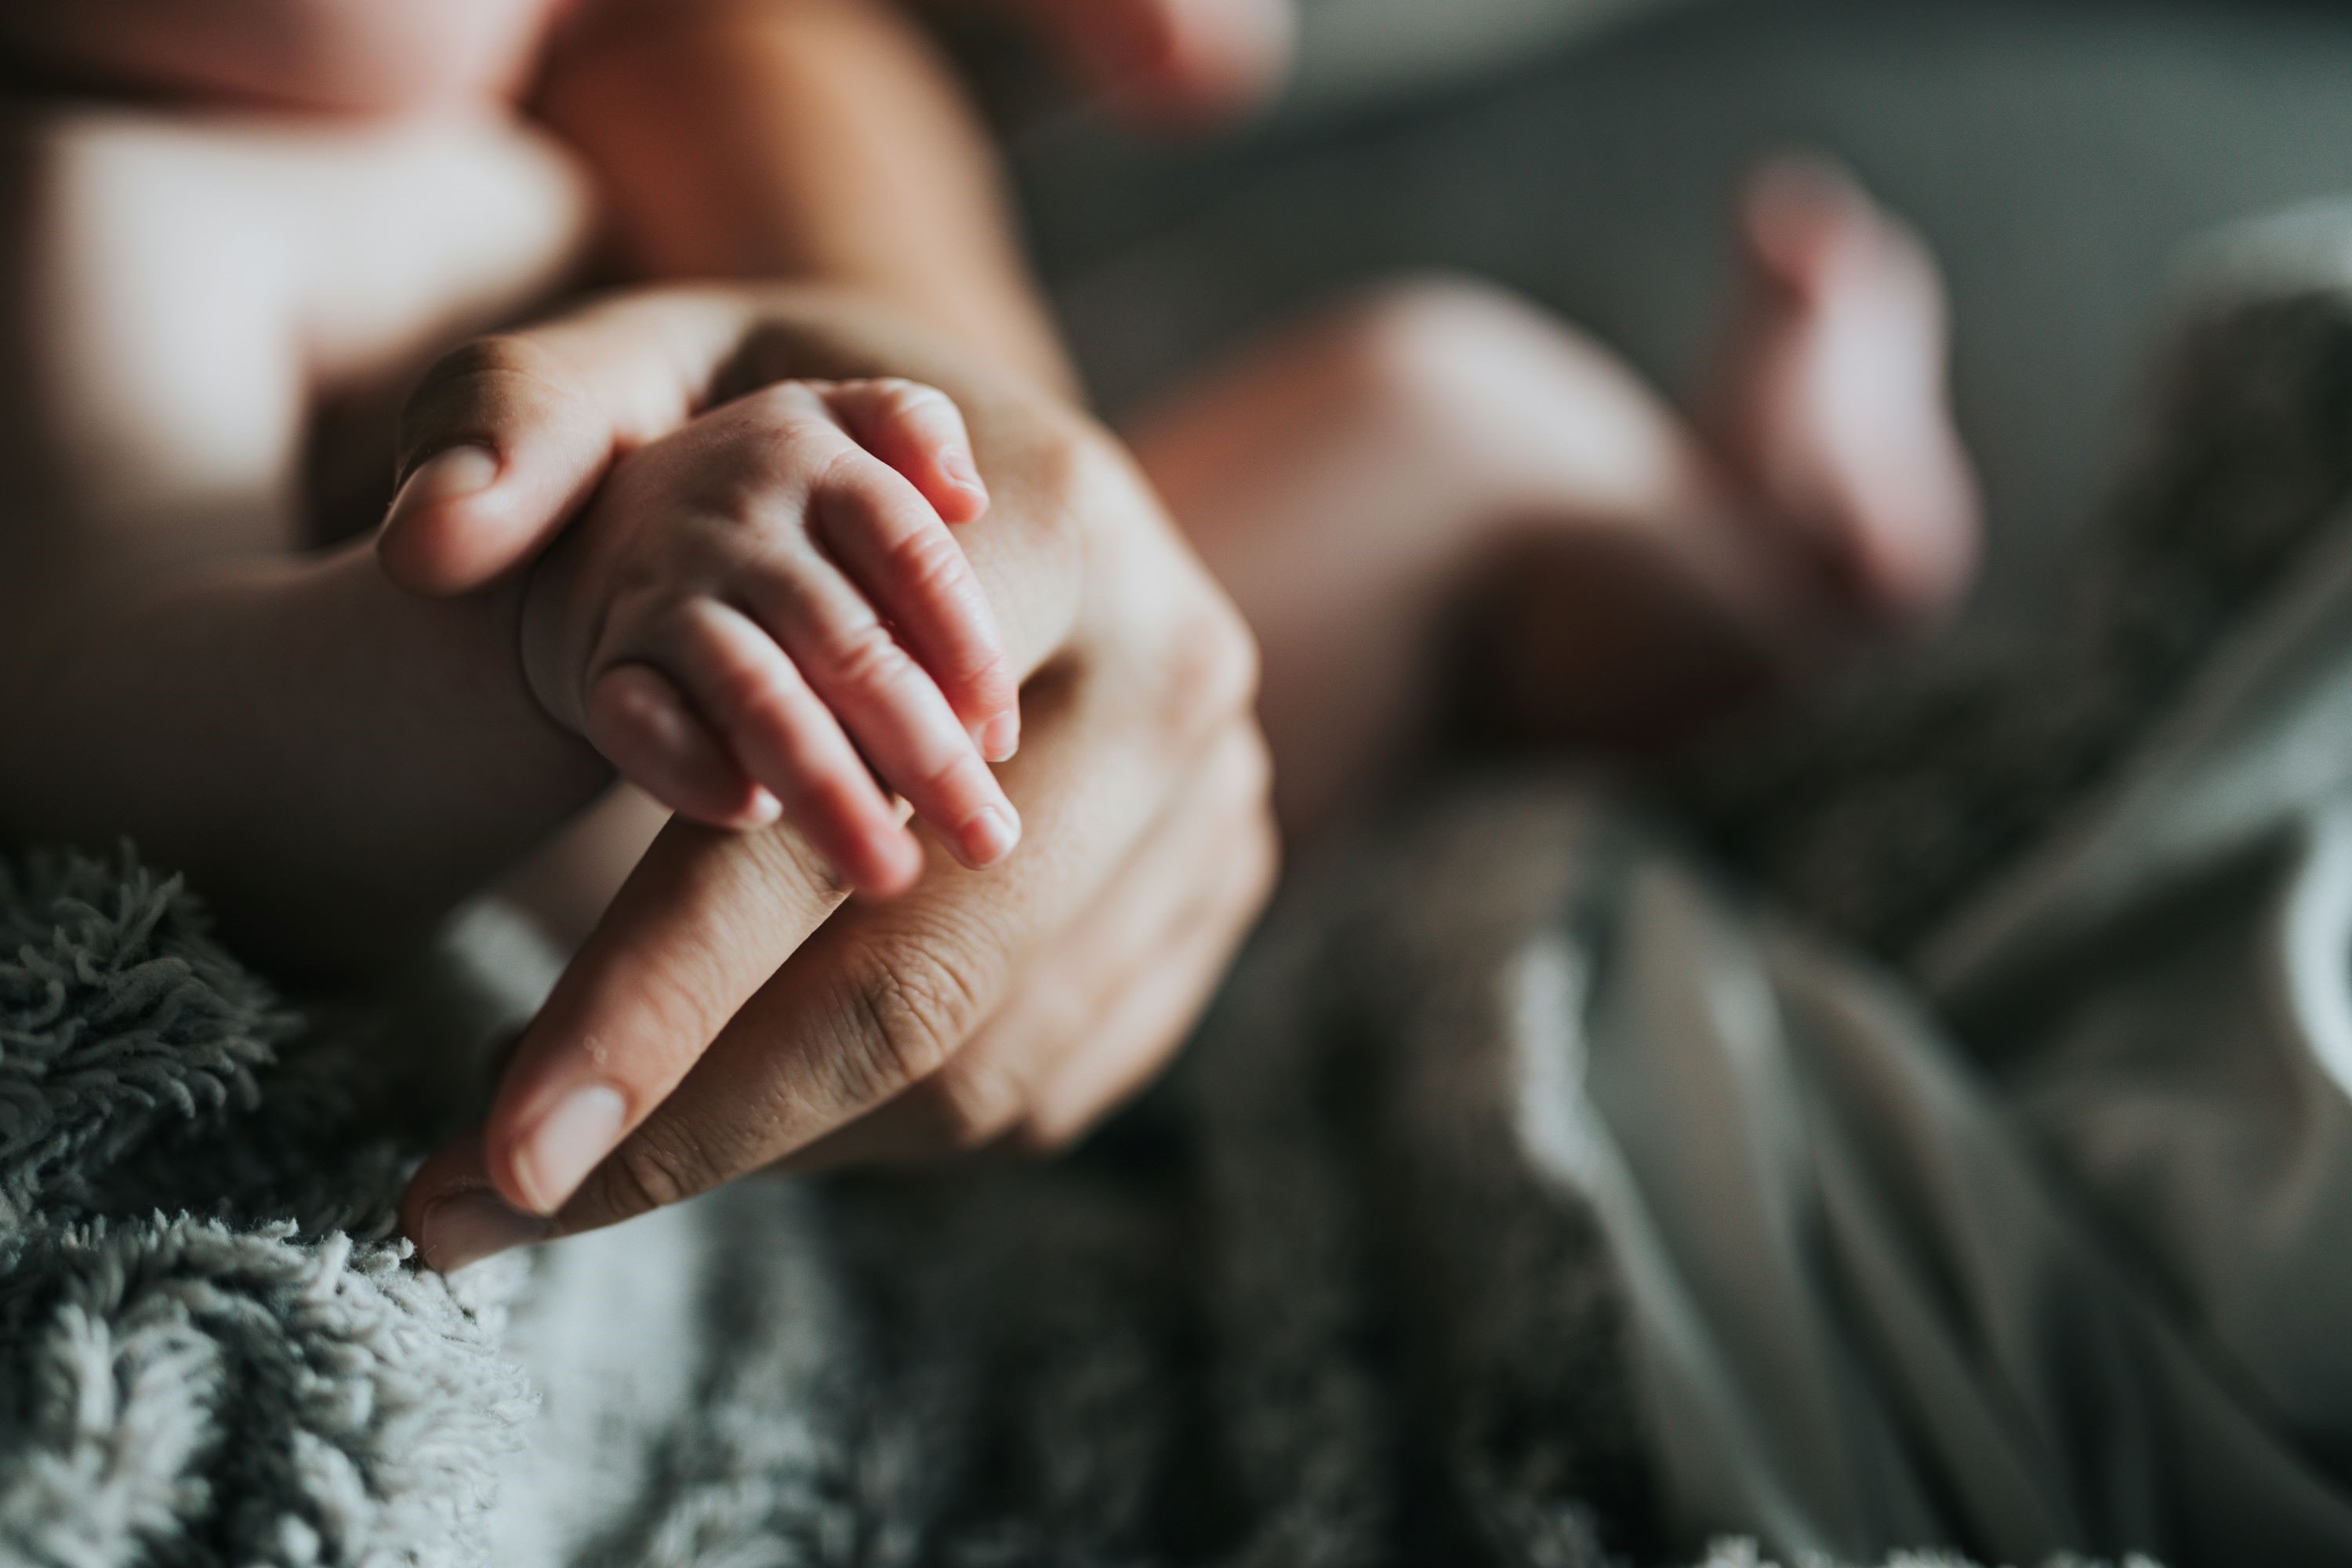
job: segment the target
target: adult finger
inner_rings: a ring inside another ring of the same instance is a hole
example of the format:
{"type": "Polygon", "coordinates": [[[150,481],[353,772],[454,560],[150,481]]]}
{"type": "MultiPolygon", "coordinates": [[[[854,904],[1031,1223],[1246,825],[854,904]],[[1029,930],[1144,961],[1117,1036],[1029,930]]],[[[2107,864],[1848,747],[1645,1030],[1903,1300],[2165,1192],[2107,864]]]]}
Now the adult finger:
{"type": "MultiPolygon", "coordinates": [[[[838,908],[845,895],[825,858],[789,824],[758,834],[726,834],[675,820],[640,863],[530,1026],[503,1079],[480,1138],[482,1166],[489,1185],[519,1210],[551,1213],[573,1191],[586,1173],[666,1098],[745,997],[838,908]]],[[[436,1196],[421,1180],[411,1186],[423,1228],[409,1230],[436,1253],[438,1242],[422,1205],[436,1196]]]]}
{"type": "Polygon", "coordinates": [[[1251,863],[1228,871],[1222,895],[1171,934],[1164,948],[1141,968],[1094,1026],[1086,1049],[1066,1055],[1034,1091],[1013,1139],[1024,1149],[1043,1154],[1065,1149],[1139,1093],[1159,1075],[1192,1032],[1225,976],[1231,962],[1271,888],[1276,859],[1270,847],[1275,836],[1269,824],[1264,830],[1265,847],[1245,850],[1251,863]]]}
{"type": "Polygon", "coordinates": [[[1276,858],[1267,808],[1265,744],[1253,728],[1238,724],[1202,767],[1180,784],[1167,814],[1096,900],[1025,972],[1012,1000],[932,1077],[786,1162],[793,1170],[932,1160],[992,1146],[1009,1138],[1042,1150],[1066,1142],[1148,1079],[1188,1029],[1270,883],[1276,858]],[[1203,864],[1218,868],[1212,880],[1194,875],[1203,864]]]}
{"type": "Polygon", "coordinates": [[[941,867],[908,897],[885,906],[860,906],[824,928],[738,1014],[668,1099],[588,1181],[559,1216],[565,1232],[613,1223],[771,1164],[892,1099],[940,1068],[1013,992],[1014,979],[1043,944],[1089,905],[1159,815],[1171,786],[1247,706],[1255,671],[1249,641],[1220,597],[1181,592],[1188,562],[1171,545],[1159,580],[1195,610],[1176,638],[1139,638],[1131,654],[1038,683],[1036,739],[1008,769],[1008,784],[1037,826],[1025,850],[985,875],[941,867]]]}
{"type": "MultiPolygon", "coordinates": [[[[1084,421],[935,351],[929,339],[852,298],[785,289],[732,326],[738,342],[727,374],[757,384],[801,374],[837,378],[876,374],[880,364],[910,368],[954,395],[998,488],[991,518],[965,542],[1002,622],[1017,676],[1055,658],[1057,673],[1115,665],[1094,652],[1076,658],[1073,645],[1137,637],[1186,597],[1171,588],[1199,569],[1171,542],[1125,455],[1084,421]],[[1118,539],[1158,536],[1163,558],[1128,574],[1143,580],[1151,614],[1119,614],[1097,588],[1118,539]]],[[[623,1058],[663,1060],[665,1074],[698,1056],[745,999],[776,973],[841,900],[815,857],[780,871],[765,858],[793,839],[782,832],[740,839],[673,824],[568,972],[560,994],[534,1026],[493,1113],[482,1162],[496,1191],[527,1207],[537,1196],[519,1167],[523,1134],[561,1102],[584,1105],[563,1140],[575,1157],[607,1126],[618,1135],[645,1114],[664,1074],[627,1086],[604,1081],[623,1058]],[[623,1110],[615,1119],[611,1101],[578,1093],[606,1088],[623,1110]],[[781,896],[782,913],[761,912],[781,896]]],[[[412,1183],[403,1215],[430,1259],[437,1257],[428,1216],[456,1192],[444,1164],[431,1162],[412,1183]]],[[[1180,685],[1202,665],[1173,669],[1146,650],[1131,655],[1127,717],[1143,714],[1164,677],[1180,685]]],[[[952,934],[962,927],[958,910],[918,899],[907,904],[952,934]]],[[[1098,861],[1082,855],[1061,868],[1076,881],[1098,861]]],[[[1083,777],[1083,752],[1065,757],[1067,771],[1083,777]]],[[[898,941],[921,947],[921,931],[902,930],[898,941]]]]}
{"type": "Polygon", "coordinates": [[[436,363],[413,393],[401,416],[397,490],[377,543],[386,574],[412,592],[438,595],[469,592],[530,562],[589,498],[616,456],[680,425],[707,401],[742,314],[715,299],[682,292],[620,299],[539,325],[470,342],[436,363]]]}

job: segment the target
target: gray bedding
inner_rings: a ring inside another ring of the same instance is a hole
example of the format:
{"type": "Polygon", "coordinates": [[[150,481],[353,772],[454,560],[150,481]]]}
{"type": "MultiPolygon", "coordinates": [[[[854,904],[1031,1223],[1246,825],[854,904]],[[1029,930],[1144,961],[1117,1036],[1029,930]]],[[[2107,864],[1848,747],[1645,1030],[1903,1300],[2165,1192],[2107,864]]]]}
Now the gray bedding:
{"type": "Polygon", "coordinates": [[[639,1224],[445,1279],[419,1270],[388,1220],[404,1164],[455,1110],[450,1060],[531,1005],[551,961],[488,911],[395,997],[290,1005],[210,940],[194,897],[130,859],[33,858],[0,883],[0,1563],[118,1564],[1581,1564],[1955,1552],[1990,1562],[2146,1552],[2179,1564],[2352,1561],[2352,218],[2316,213],[2222,252],[2168,363],[2174,395],[2036,655],[1899,671],[1655,793],[1569,777],[1465,781],[1300,879],[1173,1080],[1072,1161],[925,1179],[747,1184],[639,1224]]]}

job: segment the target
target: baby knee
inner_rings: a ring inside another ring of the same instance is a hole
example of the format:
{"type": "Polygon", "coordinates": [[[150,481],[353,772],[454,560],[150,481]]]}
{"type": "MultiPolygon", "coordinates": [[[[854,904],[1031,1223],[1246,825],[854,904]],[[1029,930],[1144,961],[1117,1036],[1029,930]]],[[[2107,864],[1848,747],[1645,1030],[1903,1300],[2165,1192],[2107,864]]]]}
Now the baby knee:
{"type": "Polygon", "coordinates": [[[1420,418],[1482,406],[1525,385],[1530,367],[1540,367],[1549,381],[1566,374],[1620,378],[1615,358],[1544,309],[1505,289],[1467,276],[1435,274],[1391,282],[1344,307],[1326,329],[1326,352],[1356,395],[1420,418]]]}

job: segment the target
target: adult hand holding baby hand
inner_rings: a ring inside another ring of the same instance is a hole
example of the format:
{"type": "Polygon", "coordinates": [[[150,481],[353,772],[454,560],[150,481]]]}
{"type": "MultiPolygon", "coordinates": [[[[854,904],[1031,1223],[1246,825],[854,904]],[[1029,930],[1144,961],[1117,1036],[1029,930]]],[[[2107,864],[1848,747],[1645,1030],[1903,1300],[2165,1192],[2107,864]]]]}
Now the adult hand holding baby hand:
{"type": "MultiPolygon", "coordinates": [[[[489,577],[529,558],[591,494],[610,459],[729,395],[792,376],[912,375],[946,391],[964,413],[995,507],[964,541],[1024,685],[1024,746],[1002,775],[1029,826],[1024,849],[984,874],[939,862],[900,900],[847,906],[822,856],[789,826],[741,835],[674,822],[627,884],[517,1050],[483,1131],[436,1153],[411,1184],[403,1219],[432,1264],[450,1268],[518,1244],[607,1225],[772,1164],[919,1158],[1012,1142],[1046,1148],[1067,1142],[1150,1078],[1187,1031],[1269,888],[1275,855],[1249,637],[1115,444],[1082,418],[988,377],[854,300],[802,290],[677,290],[637,293],[464,353],[431,378],[411,411],[406,465],[468,446],[486,454],[471,488],[425,500],[491,520],[466,539],[472,555],[441,583],[489,577]]],[[[429,524],[387,554],[430,541],[429,524]]]]}

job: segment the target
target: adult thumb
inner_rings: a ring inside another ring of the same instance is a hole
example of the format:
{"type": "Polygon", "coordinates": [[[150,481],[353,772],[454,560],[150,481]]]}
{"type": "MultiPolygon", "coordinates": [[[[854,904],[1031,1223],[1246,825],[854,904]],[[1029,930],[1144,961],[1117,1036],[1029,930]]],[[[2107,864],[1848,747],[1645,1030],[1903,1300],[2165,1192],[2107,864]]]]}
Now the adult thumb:
{"type": "Polygon", "coordinates": [[[380,561],[392,580],[412,592],[437,596],[470,592],[530,563],[583,506],[618,455],[681,426],[697,412],[709,381],[677,341],[709,335],[696,310],[651,300],[643,306],[606,303],[540,325],[471,342],[437,362],[413,393],[402,413],[396,493],[377,541],[380,561]]]}

